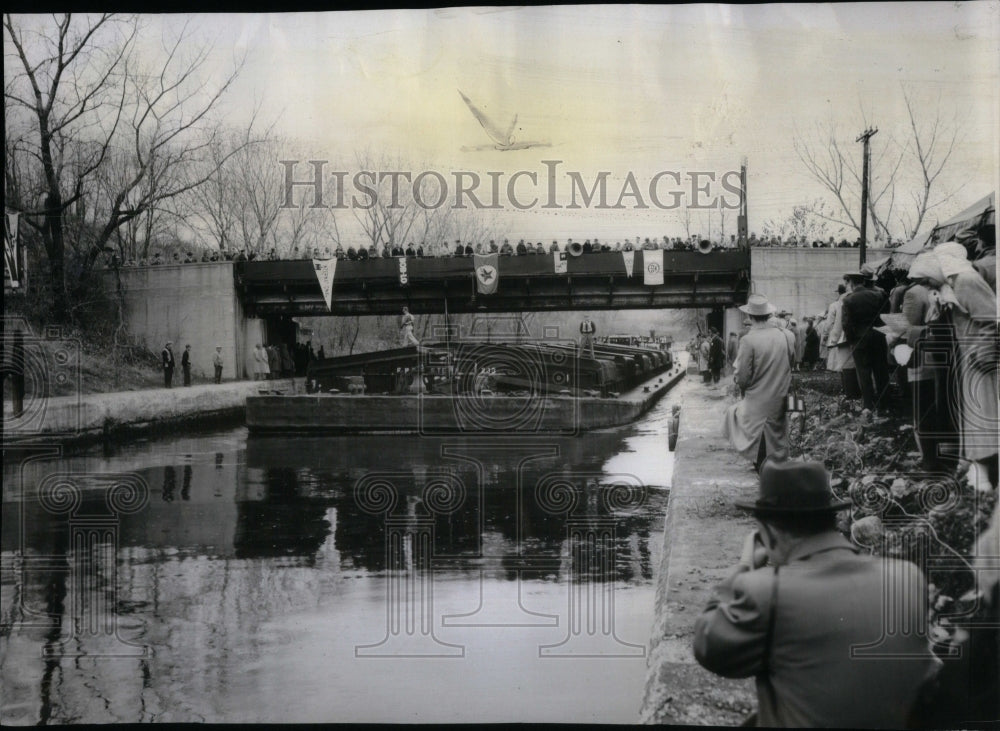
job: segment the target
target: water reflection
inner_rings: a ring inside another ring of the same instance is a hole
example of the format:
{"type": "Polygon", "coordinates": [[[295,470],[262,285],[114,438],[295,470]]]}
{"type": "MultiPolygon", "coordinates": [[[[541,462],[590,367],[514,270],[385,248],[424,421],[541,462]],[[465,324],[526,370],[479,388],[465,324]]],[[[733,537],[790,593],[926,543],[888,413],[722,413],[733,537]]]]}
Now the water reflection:
{"type": "MultiPolygon", "coordinates": [[[[3,691],[2,720],[17,723],[95,721],[379,720],[385,704],[373,701],[367,715],[337,715],[351,704],[317,689],[315,715],[290,709],[288,700],[266,707],[264,698],[280,691],[299,698],[310,692],[290,682],[309,666],[307,637],[346,668],[360,646],[380,642],[387,593],[402,572],[434,585],[435,603],[418,606],[450,646],[500,648],[510,641],[482,627],[531,628],[529,662],[541,646],[564,648],[565,619],[592,598],[595,606],[611,595],[600,586],[643,593],[645,605],[617,602],[620,621],[634,623],[632,641],[644,642],[651,614],[651,588],[667,494],[662,462],[646,461],[642,480],[626,471],[657,438],[665,446],[654,414],[644,427],[596,432],[585,437],[510,441],[408,437],[248,438],[243,431],[134,445],[114,453],[4,465],[0,645],[3,691]],[[61,513],[39,493],[56,472],[75,502],[61,513]],[[147,490],[142,505],[112,504],[108,496],[124,479],[147,490]],[[84,620],[108,612],[113,607],[114,632],[98,632],[84,620]],[[89,542],[74,541],[88,525],[89,542]],[[412,547],[426,536],[426,552],[412,547]]],[[[363,666],[342,673],[343,689],[371,681],[385,671],[363,666]]],[[[639,707],[607,701],[608,720],[631,720],[619,707],[639,707]]],[[[496,670],[468,659],[467,676],[496,670]]],[[[520,660],[509,676],[529,672],[520,660]]],[[[438,705],[424,698],[428,713],[438,705]]]]}

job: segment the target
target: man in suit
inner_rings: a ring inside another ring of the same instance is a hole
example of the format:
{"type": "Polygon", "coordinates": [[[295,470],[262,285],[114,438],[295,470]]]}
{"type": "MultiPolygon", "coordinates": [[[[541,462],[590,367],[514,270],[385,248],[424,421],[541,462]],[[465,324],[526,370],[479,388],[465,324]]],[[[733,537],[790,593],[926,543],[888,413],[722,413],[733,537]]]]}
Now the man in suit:
{"type": "Polygon", "coordinates": [[[939,667],[920,628],[926,626],[926,582],[917,565],[897,559],[879,558],[861,552],[836,529],[836,512],[851,505],[836,501],[830,488],[829,475],[820,462],[767,461],[761,471],[758,500],[736,504],[753,512],[758,528],[746,537],[741,558],[730,577],[721,583],[696,623],[693,649],[697,661],[710,671],[727,678],[756,677],[759,726],[790,727],[902,728],[908,723],[922,684],[939,667]]]}
{"type": "Polygon", "coordinates": [[[190,344],[187,344],[182,355],[182,360],[183,386],[191,386],[191,367],[190,354],[191,348],[190,344]]]}
{"type": "Polygon", "coordinates": [[[880,315],[889,310],[888,298],[882,290],[874,287],[874,280],[868,271],[854,272],[844,276],[851,291],[844,299],[842,309],[842,324],[844,336],[851,349],[864,407],[871,410],[887,404],[889,380],[887,344],[884,335],[874,328],[882,324],[880,315]]]}
{"type": "Polygon", "coordinates": [[[220,384],[222,379],[223,363],[222,346],[217,345],[215,349],[215,353],[213,357],[214,375],[215,383],[220,384]]]}
{"type": "Polygon", "coordinates": [[[172,349],[172,341],[167,341],[164,348],[161,353],[162,365],[164,373],[164,385],[167,389],[172,387],[172,380],[175,367],[175,361],[172,349]]]}

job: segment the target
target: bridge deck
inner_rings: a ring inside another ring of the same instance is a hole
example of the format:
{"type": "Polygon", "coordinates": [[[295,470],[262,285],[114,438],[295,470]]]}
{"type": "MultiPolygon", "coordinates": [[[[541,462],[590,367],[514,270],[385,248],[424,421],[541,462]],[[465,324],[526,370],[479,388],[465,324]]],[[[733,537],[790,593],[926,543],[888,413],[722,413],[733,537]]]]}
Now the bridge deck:
{"type": "Polygon", "coordinates": [[[703,254],[691,251],[663,251],[664,284],[652,286],[644,284],[643,251],[635,252],[633,276],[628,276],[621,252],[592,253],[566,259],[567,272],[557,274],[552,254],[499,257],[497,292],[477,295],[473,257],[339,260],[334,278],[332,308],[327,308],[310,260],[239,262],[233,267],[237,290],[249,315],[260,317],[279,315],[348,315],[397,314],[405,304],[418,313],[435,313],[448,312],[630,309],[729,306],[745,302],[750,280],[750,253],[745,250],[727,250],[703,254]],[[406,264],[406,282],[401,284],[400,261],[406,264]]]}

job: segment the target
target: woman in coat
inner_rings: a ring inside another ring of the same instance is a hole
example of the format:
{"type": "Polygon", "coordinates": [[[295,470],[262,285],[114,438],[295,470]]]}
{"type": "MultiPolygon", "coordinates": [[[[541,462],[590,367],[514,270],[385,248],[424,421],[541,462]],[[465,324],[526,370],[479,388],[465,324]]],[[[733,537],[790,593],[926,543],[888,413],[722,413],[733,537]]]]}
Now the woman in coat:
{"type": "Polygon", "coordinates": [[[908,332],[906,342],[912,350],[907,361],[907,382],[912,404],[912,415],[916,440],[922,456],[921,468],[929,472],[952,472],[956,466],[957,458],[949,445],[960,444],[960,439],[956,426],[958,414],[951,395],[957,391],[952,357],[941,357],[955,349],[954,334],[947,316],[941,317],[940,308],[934,303],[944,279],[939,260],[933,253],[927,252],[917,256],[911,264],[908,274],[911,284],[903,294],[900,310],[911,326],[908,332]]]}
{"type": "Polygon", "coordinates": [[[255,348],[254,354],[255,366],[255,380],[260,380],[267,379],[269,375],[269,367],[267,355],[260,343],[258,343],[255,348]]]}
{"type": "Polygon", "coordinates": [[[724,417],[723,434],[737,451],[754,462],[758,471],[765,458],[769,456],[779,460],[787,458],[787,423],[785,410],[786,398],[791,382],[791,371],[794,349],[782,329],[769,325],[768,319],[775,309],[764,296],[755,294],[750,296],[746,305],[739,308],[752,319],[751,329],[740,341],[737,359],[736,383],[744,392],[744,398],[727,409],[724,417]]]}
{"type": "Polygon", "coordinates": [[[995,295],[983,278],[961,254],[965,250],[961,245],[950,242],[936,247],[934,252],[940,260],[943,276],[953,292],[955,302],[948,308],[958,347],[958,365],[959,394],[961,402],[960,427],[962,456],[967,460],[983,464],[994,489],[998,483],[998,389],[996,364],[999,352],[995,295]]]}
{"type": "Polygon", "coordinates": [[[709,383],[711,379],[711,375],[709,367],[710,345],[709,341],[707,337],[699,337],[698,346],[698,363],[699,371],[702,376],[704,383],[709,383]]]}

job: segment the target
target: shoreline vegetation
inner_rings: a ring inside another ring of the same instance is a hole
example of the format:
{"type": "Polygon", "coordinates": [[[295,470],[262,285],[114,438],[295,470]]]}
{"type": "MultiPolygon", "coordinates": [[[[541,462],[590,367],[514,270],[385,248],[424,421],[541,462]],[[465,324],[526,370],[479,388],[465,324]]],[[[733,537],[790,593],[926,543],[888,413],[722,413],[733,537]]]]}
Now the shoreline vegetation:
{"type": "Polygon", "coordinates": [[[955,475],[923,472],[911,418],[905,409],[892,409],[876,417],[859,402],[842,397],[837,373],[820,371],[794,374],[807,405],[804,420],[791,428],[790,457],[822,461],[832,475],[831,487],[838,499],[851,499],[853,508],[840,516],[839,528],[852,542],[873,553],[917,562],[928,578],[928,631],[935,652],[943,657],[958,639],[959,629],[984,617],[983,595],[976,589],[973,554],[976,538],[986,528],[997,499],[995,490],[978,487],[989,483],[966,465],[955,475]],[[936,568],[935,558],[944,556],[963,567],[936,568]]]}

